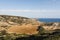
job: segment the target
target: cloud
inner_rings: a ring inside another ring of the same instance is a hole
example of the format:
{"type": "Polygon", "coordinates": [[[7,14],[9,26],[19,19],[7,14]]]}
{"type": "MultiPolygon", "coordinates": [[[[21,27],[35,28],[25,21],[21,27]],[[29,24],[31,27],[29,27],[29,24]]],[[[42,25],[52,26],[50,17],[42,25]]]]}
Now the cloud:
{"type": "Polygon", "coordinates": [[[45,18],[60,18],[60,10],[43,10],[45,9],[39,10],[12,10],[8,9],[10,10],[0,10],[0,14],[3,15],[11,15],[22,16],[29,17],[33,17],[40,18],[38,17],[45,18]]]}
{"type": "Polygon", "coordinates": [[[24,13],[60,13],[60,10],[0,10],[0,12],[13,12],[24,13]]]}
{"type": "Polygon", "coordinates": [[[0,10],[0,12],[23,12],[21,13],[30,12],[32,13],[36,12],[40,12],[40,10],[0,10]]]}

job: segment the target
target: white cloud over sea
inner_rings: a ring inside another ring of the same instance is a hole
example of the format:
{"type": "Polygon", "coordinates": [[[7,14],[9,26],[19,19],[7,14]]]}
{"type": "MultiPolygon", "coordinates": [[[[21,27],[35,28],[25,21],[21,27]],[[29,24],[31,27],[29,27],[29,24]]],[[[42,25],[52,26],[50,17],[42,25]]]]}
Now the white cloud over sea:
{"type": "Polygon", "coordinates": [[[8,9],[10,10],[0,10],[0,15],[13,15],[20,16],[31,17],[36,18],[34,17],[39,18],[60,18],[60,10],[12,10],[8,9]]]}
{"type": "Polygon", "coordinates": [[[60,10],[0,10],[0,12],[14,12],[25,13],[60,13],[60,10]]]}

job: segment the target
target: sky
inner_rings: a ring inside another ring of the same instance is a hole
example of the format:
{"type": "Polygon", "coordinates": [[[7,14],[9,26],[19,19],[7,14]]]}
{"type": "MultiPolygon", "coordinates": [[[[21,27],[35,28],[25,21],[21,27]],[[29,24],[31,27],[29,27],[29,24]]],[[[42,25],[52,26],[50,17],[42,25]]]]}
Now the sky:
{"type": "Polygon", "coordinates": [[[20,16],[32,18],[60,18],[60,0],[0,0],[0,15],[9,15],[20,16]]]}

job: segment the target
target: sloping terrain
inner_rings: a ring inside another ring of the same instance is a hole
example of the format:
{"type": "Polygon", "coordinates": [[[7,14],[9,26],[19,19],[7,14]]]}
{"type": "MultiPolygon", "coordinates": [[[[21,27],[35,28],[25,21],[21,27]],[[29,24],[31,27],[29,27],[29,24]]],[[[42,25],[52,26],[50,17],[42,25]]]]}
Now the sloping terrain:
{"type": "Polygon", "coordinates": [[[6,30],[7,33],[11,33],[22,34],[30,34],[28,35],[33,34],[34,34],[38,33],[37,28],[38,30],[39,22],[37,20],[24,17],[14,16],[2,15],[0,15],[0,25],[1,29],[0,30],[3,29],[1,30],[6,30]]]}
{"type": "Polygon", "coordinates": [[[38,40],[36,39],[41,40],[39,39],[44,40],[60,40],[60,22],[58,23],[59,22],[49,23],[39,22],[38,20],[30,18],[23,17],[15,16],[4,15],[0,15],[0,40],[38,40]]]}

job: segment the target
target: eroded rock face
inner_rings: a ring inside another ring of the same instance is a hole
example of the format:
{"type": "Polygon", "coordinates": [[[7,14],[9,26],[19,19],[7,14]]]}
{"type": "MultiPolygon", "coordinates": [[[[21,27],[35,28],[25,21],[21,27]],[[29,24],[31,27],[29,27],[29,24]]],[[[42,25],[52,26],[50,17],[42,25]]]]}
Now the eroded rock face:
{"type": "Polygon", "coordinates": [[[56,29],[60,29],[60,23],[57,22],[52,23],[52,24],[50,23],[50,24],[49,23],[46,25],[43,26],[43,27],[45,30],[56,30],[56,29]],[[49,25],[48,25],[49,24],[49,25]]]}

